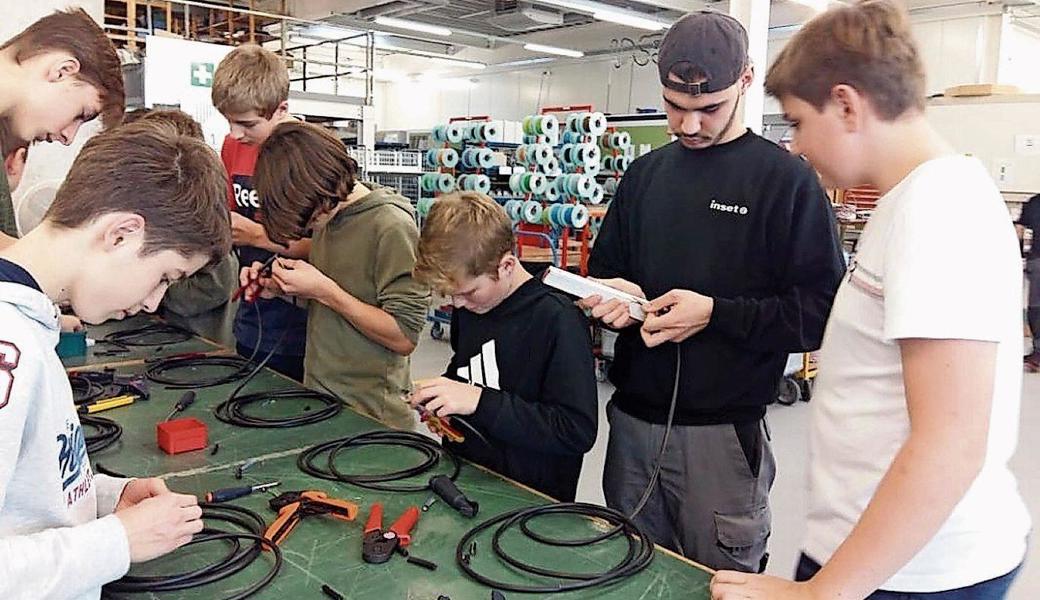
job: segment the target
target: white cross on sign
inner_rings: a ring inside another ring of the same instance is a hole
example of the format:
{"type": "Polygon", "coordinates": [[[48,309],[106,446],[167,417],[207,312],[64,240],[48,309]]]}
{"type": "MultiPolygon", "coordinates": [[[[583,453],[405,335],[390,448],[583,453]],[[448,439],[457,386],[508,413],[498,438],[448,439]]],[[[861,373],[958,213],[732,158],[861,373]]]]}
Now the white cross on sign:
{"type": "Polygon", "coordinates": [[[210,87],[213,76],[213,63],[191,63],[191,83],[193,86],[210,87]]]}

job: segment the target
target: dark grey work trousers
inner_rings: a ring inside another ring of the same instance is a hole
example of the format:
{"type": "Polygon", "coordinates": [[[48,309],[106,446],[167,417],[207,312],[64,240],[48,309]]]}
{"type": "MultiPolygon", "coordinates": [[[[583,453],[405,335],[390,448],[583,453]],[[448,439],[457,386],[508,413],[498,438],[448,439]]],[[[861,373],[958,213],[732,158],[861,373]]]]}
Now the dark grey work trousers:
{"type": "MultiPolygon", "coordinates": [[[[758,573],[764,571],[768,557],[766,550],[771,524],[768,496],[775,477],[775,462],[763,421],[741,425],[673,426],[662,462],[660,477],[648,502],[636,518],[636,522],[659,544],[713,569],[727,569],[758,573]]],[[[654,464],[666,426],[646,422],[625,413],[611,403],[606,407],[610,429],[603,484],[607,505],[629,515],[639,501],[653,472],[654,464]]]]}

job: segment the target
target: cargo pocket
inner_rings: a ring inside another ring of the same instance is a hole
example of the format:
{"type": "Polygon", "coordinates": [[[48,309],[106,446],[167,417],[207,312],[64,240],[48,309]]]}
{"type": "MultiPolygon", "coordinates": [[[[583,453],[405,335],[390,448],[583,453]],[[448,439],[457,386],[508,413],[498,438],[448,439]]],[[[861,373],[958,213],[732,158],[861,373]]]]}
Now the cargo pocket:
{"type": "Polygon", "coordinates": [[[715,513],[714,517],[716,528],[716,544],[722,559],[732,563],[728,568],[753,573],[763,572],[768,557],[765,551],[770,532],[770,511],[767,505],[743,514],[725,514],[715,513]]]}

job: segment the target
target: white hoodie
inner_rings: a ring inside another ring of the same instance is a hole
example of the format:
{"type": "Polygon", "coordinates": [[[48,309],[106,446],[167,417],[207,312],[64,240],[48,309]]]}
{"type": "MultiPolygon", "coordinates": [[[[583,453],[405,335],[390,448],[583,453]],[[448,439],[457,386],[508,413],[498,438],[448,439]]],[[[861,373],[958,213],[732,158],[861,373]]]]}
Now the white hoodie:
{"type": "Polygon", "coordinates": [[[83,600],[100,598],[101,586],[122,576],[129,568],[129,546],[125,530],[113,511],[128,480],[93,474],[86,452],[85,438],[75,409],[68,379],[55,350],[60,331],[57,309],[46,295],[26,285],[0,280],[0,597],[6,600],[55,598],[83,600]]]}

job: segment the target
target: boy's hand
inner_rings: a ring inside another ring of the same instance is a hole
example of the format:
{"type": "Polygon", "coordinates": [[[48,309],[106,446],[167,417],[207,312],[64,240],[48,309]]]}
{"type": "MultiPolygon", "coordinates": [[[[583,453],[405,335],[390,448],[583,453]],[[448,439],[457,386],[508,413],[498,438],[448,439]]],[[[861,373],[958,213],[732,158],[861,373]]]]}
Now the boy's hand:
{"type": "Polygon", "coordinates": [[[266,238],[266,233],[262,225],[236,212],[230,212],[231,222],[232,240],[235,245],[246,246],[258,246],[257,242],[262,239],[266,238]]]}
{"type": "Polygon", "coordinates": [[[455,414],[460,415],[469,415],[474,413],[478,406],[483,389],[476,386],[459,382],[442,377],[425,380],[415,382],[413,391],[408,400],[409,404],[414,408],[421,406],[434,415],[442,417],[455,414]]]}
{"type": "Polygon", "coordinates": [[[119,511],[136,505],[145,499],[171,493],[163,480],[158,478],[132,479],[124,488],[122,493],[116,506],[114,511],[119,511]]]}
{"type": "Polygon", "coordinates": [[[680,343],[700,332],[709,324],[714,306],[714,299],[692,291],[691,290],[672,290],[648,303],[644,307],[647,317],[641,329],[641,335],[646,345],[651,348],[669,341],[680,343]]]}
{"type": "Polygon", "coordinates": [[[711,581],[710,588],[712,600],[815,600],[819,597],[812,588],[811,582],[799,583],[771,576],[750,574],[732,571],[718,571],[711,581]]]}
{"type": "Polygon", "coordinates": [[[247,286],[243,293],[243,299],[247,302],[253,302],[258,297],[268,299],[275,298],[283,292],[271,277],[264,277],[260,275],[264,264],[254,261],[251,266],[243,267],[240,272],[240,285],[247,286]]]}
{"type": "Polygon", "coordinates": [[[312,299],[321,300],[332,287],[339,287],[336,283],[311,264],[303,260],[297,260],[279,257],[274,263],[272,269],[272,278],[282,291],[287,294],[312,299]]]}
{"type": "Polygon", "coordinates": [[[202,513],[195,496],[180,494],[167,493],[147,498],[130,507],[118,511],[114,514],[119,518],[126,532],[129,545],[131,562],[144,562],[166,554],[191,541],[193,535],[200,532],[203,528],[202,513]]]}
{"type": "Polygon", "coordinates": [[[84,326],[81,320],[77,317],[73,315],[60,315],[60,330],[63,332],[78,332],[83,330],[84,326]]]}
{"type": "MultiPolygon", "coordinates": [[[[631,317],[629,310],[629,303],[615,299],[604,301],[598,294],[579,300],[578,306],[585,310],[589,310],[592,317],[615,329],[620,329],[631,325],[637,321],[631,317]]],[[[589,279],[599,282],[631,295],[646,299],[645,293],[638,285],[621,278],[603,279],[590,278],[589,279]]]]}

